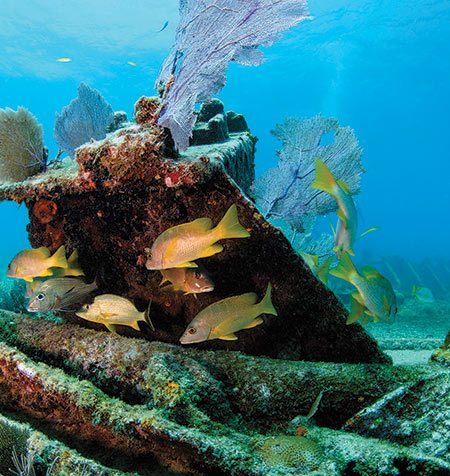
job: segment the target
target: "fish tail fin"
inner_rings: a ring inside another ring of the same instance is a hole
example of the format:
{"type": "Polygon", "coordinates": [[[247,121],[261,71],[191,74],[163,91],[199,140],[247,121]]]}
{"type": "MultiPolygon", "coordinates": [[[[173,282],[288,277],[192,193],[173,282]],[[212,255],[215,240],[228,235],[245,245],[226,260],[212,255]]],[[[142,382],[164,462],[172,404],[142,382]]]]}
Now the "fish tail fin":
{"type": "Polygon", "coordinates": [[[262,314],[269,314],[277,316],[278,315],[277,311],[273,305],[271,298],[272,288],[272,287],[271,283],[269,283],[264,297],[258,305],[262,314]]]}
{"type": "Polygon", "coordinates": [[[352,284],[355,277],[358,273],[350,257],[347,252],[342,252],[340,259],[336,267],[330,270],[330,274],[338,278],[346,281],[352,284]]]}
{"type": "Polygon", "coordinates": [[[150,311],[152,303],[151,299],[143,316],[146,323],[151,327],[152,331],[154,331],[156,330],[150,318],[150,311]]]}
{"type": "Polygon", "coordinates": [[[321,190],[333,196],[336,194],[335,190],[338,185],[336,180],[332,173],[327,166],[321,159],[317,159],[315,164],[316,168],[316,173],[315,178],[311,186],[312,188],[321,190]]]}
{"type": "Polygon", "coordinates": [[[63,244],[54,254],[51,258],[51,267],[63,268],[67,268],[68,264],[66,256],[65,247],[63,244]]]}
{"type": "Polygon", "coordinates": [[[232,204],[220,222],[215,229],[215,232],[218,240],[222,239],[237,238],[246,238],[250,236],[250,233],[240,224],[237,211],[237,208],[235,204],[232,204]]]}

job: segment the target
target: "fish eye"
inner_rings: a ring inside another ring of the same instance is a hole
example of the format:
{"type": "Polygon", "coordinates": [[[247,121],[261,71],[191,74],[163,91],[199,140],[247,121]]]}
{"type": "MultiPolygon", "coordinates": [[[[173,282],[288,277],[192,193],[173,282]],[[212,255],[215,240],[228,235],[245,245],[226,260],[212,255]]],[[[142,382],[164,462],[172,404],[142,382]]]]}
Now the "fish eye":
{"type": "Polygon", "coordinates": [[[37,295],[37,299],[41,301],[45,298],[45,294],[43,293],[41,293],[37,295]]]}
{"type": "Polygon", "coordinates": [[[192,335],[196,334],[197,330],[196,328],[192,327],[191,326],[188,330],[188,332],[191,336],[192,335]]]}

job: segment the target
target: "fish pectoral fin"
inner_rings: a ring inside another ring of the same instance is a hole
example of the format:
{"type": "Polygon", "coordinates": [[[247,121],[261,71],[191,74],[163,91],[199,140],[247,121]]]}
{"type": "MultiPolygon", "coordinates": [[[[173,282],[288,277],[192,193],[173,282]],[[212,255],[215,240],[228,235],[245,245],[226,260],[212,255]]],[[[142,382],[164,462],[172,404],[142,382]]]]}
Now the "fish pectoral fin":
{"type": "Polygon", "coordinates": [[[165,283],[170,281],[165,277],[163,276],[161,281],[159,285],[160,287],[165,283]]]}
{"type": "Polygon", "coordinates": [[[174,266],[172,267],[179,268],[198,268],[198,265],[194,262],[185,262],[174,266]]]}
{"type": "Polygon", "coordinates": [[[260,317],[256,317],[251,323],[244,327],[242,328],[244,329],[248,329],[253,328],[263,323],[264,322],[262,318],[260,317]]]}
{"type": "Polygon", "coordinates": [[[107,323],[104,324],[107,329],[111,332],[115,333],[117,332],[116,327],[115,325],[111,324],[105,324],[107,323]]]}
{"type": "Polygon", "coordinates": [[[219,339],[227,341],[234,341],[238,339],[238,338],[234,333],[230,333],[232,334],[225,335],[218,337],[219,339]]]}
{"type": "Polygon", "coordinates": [[[219,243],[215,243],[204,250],[202,254],[202,257],[207,257],[212,256],[223,251],[223,245],[222,245],[219,243]]]}

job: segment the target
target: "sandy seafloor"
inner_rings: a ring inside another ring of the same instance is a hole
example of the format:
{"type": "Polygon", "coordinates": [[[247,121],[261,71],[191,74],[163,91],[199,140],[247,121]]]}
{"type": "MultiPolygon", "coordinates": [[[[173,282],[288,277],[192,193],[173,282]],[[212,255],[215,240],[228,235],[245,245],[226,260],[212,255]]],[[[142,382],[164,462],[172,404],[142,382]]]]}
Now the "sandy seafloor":
{"type": "Polygon", "coordinates": [[[427,363],[433,351],[443,343],[450,328],[450,298],[437,300],[433,303],[423,303],[410,298],[400,305],[396,319],[393,324],[370,324],[367,328],[368,332],[375,337],[384,351],[391,356],[395,365],[427,363]]]}

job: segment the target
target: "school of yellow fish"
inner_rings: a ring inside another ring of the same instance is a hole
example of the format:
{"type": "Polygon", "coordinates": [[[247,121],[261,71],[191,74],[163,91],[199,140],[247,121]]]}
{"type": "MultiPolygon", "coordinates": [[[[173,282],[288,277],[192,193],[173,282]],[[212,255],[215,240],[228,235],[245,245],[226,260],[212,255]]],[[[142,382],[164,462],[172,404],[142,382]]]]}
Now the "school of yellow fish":
{"type": "MultiPolygon", "coordinates": [[[[319,256],[302,253],[303,258],[317,277],[327,285],[328,273],[351,284],[357,289],[352,294],[350,300],[351,310],[346,322],[351,325],[359,320],[365,324],[371,321],[392,323],[397,312],[397,304],[395,292],[389,280],[372,267],[364,266],[359,273],[349,255],[355,255],[353,248],[358,236],[358,219],[357,210],[348,185],[343,181],[335,177],[324,162],[316,159],[316,174],[312,187],[329,194],[336,200],[338,207],[338,224],[336,230],[333,250],[339,260],[337,266],[331,268],[332,258],[328,257],[323,263],[319,265],[319,256]]],[[[359,236],[361,237],[377,228],[370,228],[359,236]]]]}
{"type": "MultiPolygon", "coordinates": [[[[128,326],[138,331],[140,321],[154,329],[150,316],[150,302],[146,311],[141,311],[127,298],[111,294],[93,295],[98,289],[97,280],[87,283],[75,249],[68,258],[63,245],[53,254],[45,247],[21,251],[8,266],[7,276],[25,280],[27,284],[28,312],[75,312],[77,316],[89,321],[102,324],[110,331],[116,331],[116,326],[128,326]]],[[[357,238],[358,224],[357,210],[347,184],[341,180],[336,179],[323,161],[317,159],[315,180],[311,186],[333,196],[338,206],[338,222],[333,250],[339,260],[336,266],[332,268],[333,256],[328,256],[322,263],[319,256],[305,253],[299,253],[318,279],[327,285],[329,274],[352,284],[356,290],[351,296],[351,310],[346,323],[375,321],[392,322],[397,312],[396,296],[390,282],[375,269],[363,266],[360,273],[350,259],[357,238]]],[[[221,240],[247,238],[251,234],[239,222],[237,207],[233,203],[215,227],[210,217],[204,217],[169,228],[160,234],[147,252],[146,268],[151,271],[159,271],[162,276],[161,286],[168,283],[162,290],[169,292],[181,292],[185,295],[212,292],[216,286],[200,261],[223,251],[221,240]]],[[[238,331],[252,328],[263,323],[262,314],[278,316],[271,299],[272,287],[268,282],[266,293],[259,303],[257,293],[247,293],[222,299],[206,307],[191,321],[180,339],[181,344],[192,344],[214,339],[236,340],[238,331]]]]}
{"type": "MultiPolygon", "coordinates": [[[[114,294],[92,295],[99,289],[96,280],[87,284],[78,261],[78,254],[75,249],[68,259],[63,245],[52,255],[46,247],[22,251],[14,258],[8,268],[7,276],[27,281],[28,312],[46,312],[50,311],[71,312],[88,321],[103,324],[110,332],[115,332],[117,326],[128,326],[140,332],[139,322],[143,322],[155,330],[150,317],[150,302],[146,311],[139,311],[131,300],[114,294]]],[[[233,203],[215,228],[210,218],[205,217],[170,228],[159,235],[148,252],[146,268],[150,270],[158,270],[162,276],[161,286],[168,283],[162,290],[169,292],[182,292],[187,295],[214,291],[214,283],[208,273],[199,260],[221,252],[224,246],[218,242],[225,239],[247,238],[251,235],[239,222],[237,208],[233,203]]],[[[203,309],[192,321],[180,339],[182,345],[215,339],[237,340],[236,332],[263,324],[262,314],[278,315],[271,301],[272,288],[269,282],[264,298],[258,304],[256,293],[249,293],[220,300],[203,309]]]]}

